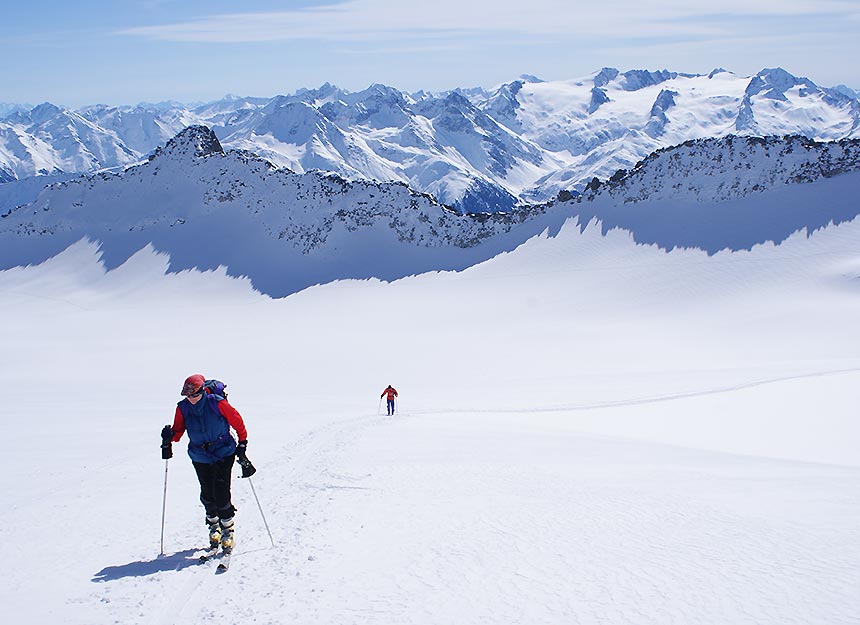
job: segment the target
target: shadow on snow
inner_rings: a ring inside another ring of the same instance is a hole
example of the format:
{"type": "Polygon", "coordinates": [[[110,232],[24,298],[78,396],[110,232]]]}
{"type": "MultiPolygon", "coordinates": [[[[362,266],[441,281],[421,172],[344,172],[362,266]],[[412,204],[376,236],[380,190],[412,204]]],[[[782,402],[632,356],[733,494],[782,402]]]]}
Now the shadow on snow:
{"type": "Polygon", "coordinates": [[[199,565],[199,558],[193,556],[199,549],[187,549],[173,554],[167,554],[148,561],[136,561],[120,565],[106,567],[94,575],[91,581],[96,582],[106,582],[128,577],[142,577],[161,572],[181,570],[193,566],[199,565]]]}

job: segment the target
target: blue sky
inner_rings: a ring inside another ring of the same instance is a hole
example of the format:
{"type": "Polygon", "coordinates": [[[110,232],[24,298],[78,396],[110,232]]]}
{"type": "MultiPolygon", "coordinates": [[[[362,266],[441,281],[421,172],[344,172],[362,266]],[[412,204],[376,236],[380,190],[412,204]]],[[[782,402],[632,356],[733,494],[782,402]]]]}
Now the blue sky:
{"type": "Polygon", "coordinates": [[[605,0],[589,2],[571,0],[437,0],[412,4],[403,0],[244,0],[83,0],[53,1],[7,4],[3,12],[0,102],[39,103],[45,101],[73,107],[94,103],[123,104],[171,99],[186,102],[217,99],[225,94],[272,96],[329,82],[356,92],[377,81],[407,91],[477,86],[492,87],[527,73],[551,80],[581,77],[604,66],[705,73],[718,66],[746,76],[766,67],[781,67],[828,87],[841,83],[860,88],[860,0],[605,0]]]}

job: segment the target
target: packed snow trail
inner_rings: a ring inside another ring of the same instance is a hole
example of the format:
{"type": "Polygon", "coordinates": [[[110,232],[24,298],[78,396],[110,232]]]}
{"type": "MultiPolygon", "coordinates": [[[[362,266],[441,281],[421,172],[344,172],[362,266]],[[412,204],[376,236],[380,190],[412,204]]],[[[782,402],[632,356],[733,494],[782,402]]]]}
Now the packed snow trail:
{"type": "MultiPolygon", "coordinates": [[[[394,417],[369,414],[348,418],[326,413],[307,420],[304,434],[284,438],[286,445],[258,456],[257,488],[278,545],[272,549],[248,487],[236,478],[237,550],[229,575],[215,576],[213,567],[186,566],[170,556],[164,568],[148,568],[143,561],[95,577],[86,591],[68,595],[67,623],[191,624],[219,621],[286,623],[592,622],[654,624],[670,622],[727,623],[851,622],[860,606],[854,592],[858,576],[860,495],[860,469],[743,457],[580,434],[576,418],[557,413],[468,413],[452,411],[421,415],[403,409],[394,417]]],[[[187,485],[173,484],[170,544],[199,545],[205,534],[190,467],[185,467],[187,485]]],[[[98,553],[125,562],[141,540],[120,526],[98,553]]],[[[753,388],[777,396],[790,381],[753,388]]],[[[833,375],[805,379],[807,384],[820,384],[833,375]]],[[[258,412],[258,428],[268,420],[258,412]]],[[[680,401],[708,401],[707,396],[680,401]]]]}
{"type": "MultiPolygon", "coordinates": [[[[275,462],[266,466],[266,480],[281,485],[272,500],[263,502],[264,508],[274,519],[276,542],[275,550],[270,548],[261,519],[240,478],[234,478],[234,500],[242,511],[242,516],[237,516],[237,544],[231,557],[236,563],[230,563],[230,577],[252,577],[256,575],[264,579],[286,579],[295,575],[296,553],[303,553],[301,538],[307,524],[318,524],[319,520],[308,513],[318,495],[329,487],[317,484],[321,473],[325,473],[325,459],[355,437],[359,428],[381,418],[374,415],[347,419],[328,423],[312,430],[285,449],[275,462]],[[285,527],[285,519],[292,527],[285,527]],[[296,516],[297,510],[306,510],[296,516]]],[[[194,622],[199,611],[211,609],[206,594],[212,582],[195,574],[193,583],[184,585],[168,602],[168,606],[158,622],[162,625],[194,622]],[[191,600],[192,596],[203,595],[200,599],[191,600]]],[[[270,592],[277,595],[277,588],[271,588],[270,592]]],[[[217,557],[212,559],[216,566],[219,562],[217,557]]]]}

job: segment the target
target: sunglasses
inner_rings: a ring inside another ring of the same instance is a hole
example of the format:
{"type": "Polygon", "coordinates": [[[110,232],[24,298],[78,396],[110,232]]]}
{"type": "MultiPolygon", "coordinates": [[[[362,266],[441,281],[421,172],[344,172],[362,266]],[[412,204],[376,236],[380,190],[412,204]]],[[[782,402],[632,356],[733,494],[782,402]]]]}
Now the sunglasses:
{"type": "Polygon", "coordinates": [[[203,386],[197,386],[190,384],[186,384],[182,390],[181,395],[187,397],[195,397],[201,395],[203,392],[203,386]]]}

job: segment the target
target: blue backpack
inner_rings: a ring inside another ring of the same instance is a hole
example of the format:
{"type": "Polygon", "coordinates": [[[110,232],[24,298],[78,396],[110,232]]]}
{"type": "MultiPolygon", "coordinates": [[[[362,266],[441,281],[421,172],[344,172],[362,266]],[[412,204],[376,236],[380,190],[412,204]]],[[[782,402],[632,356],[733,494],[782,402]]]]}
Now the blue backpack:
{"type": "Polygon", "coordinates": [[[226,384],[220,381],[215,379],[205,380],[203,387],[207,394],[217,395],[227,400],[226,384]]]}

